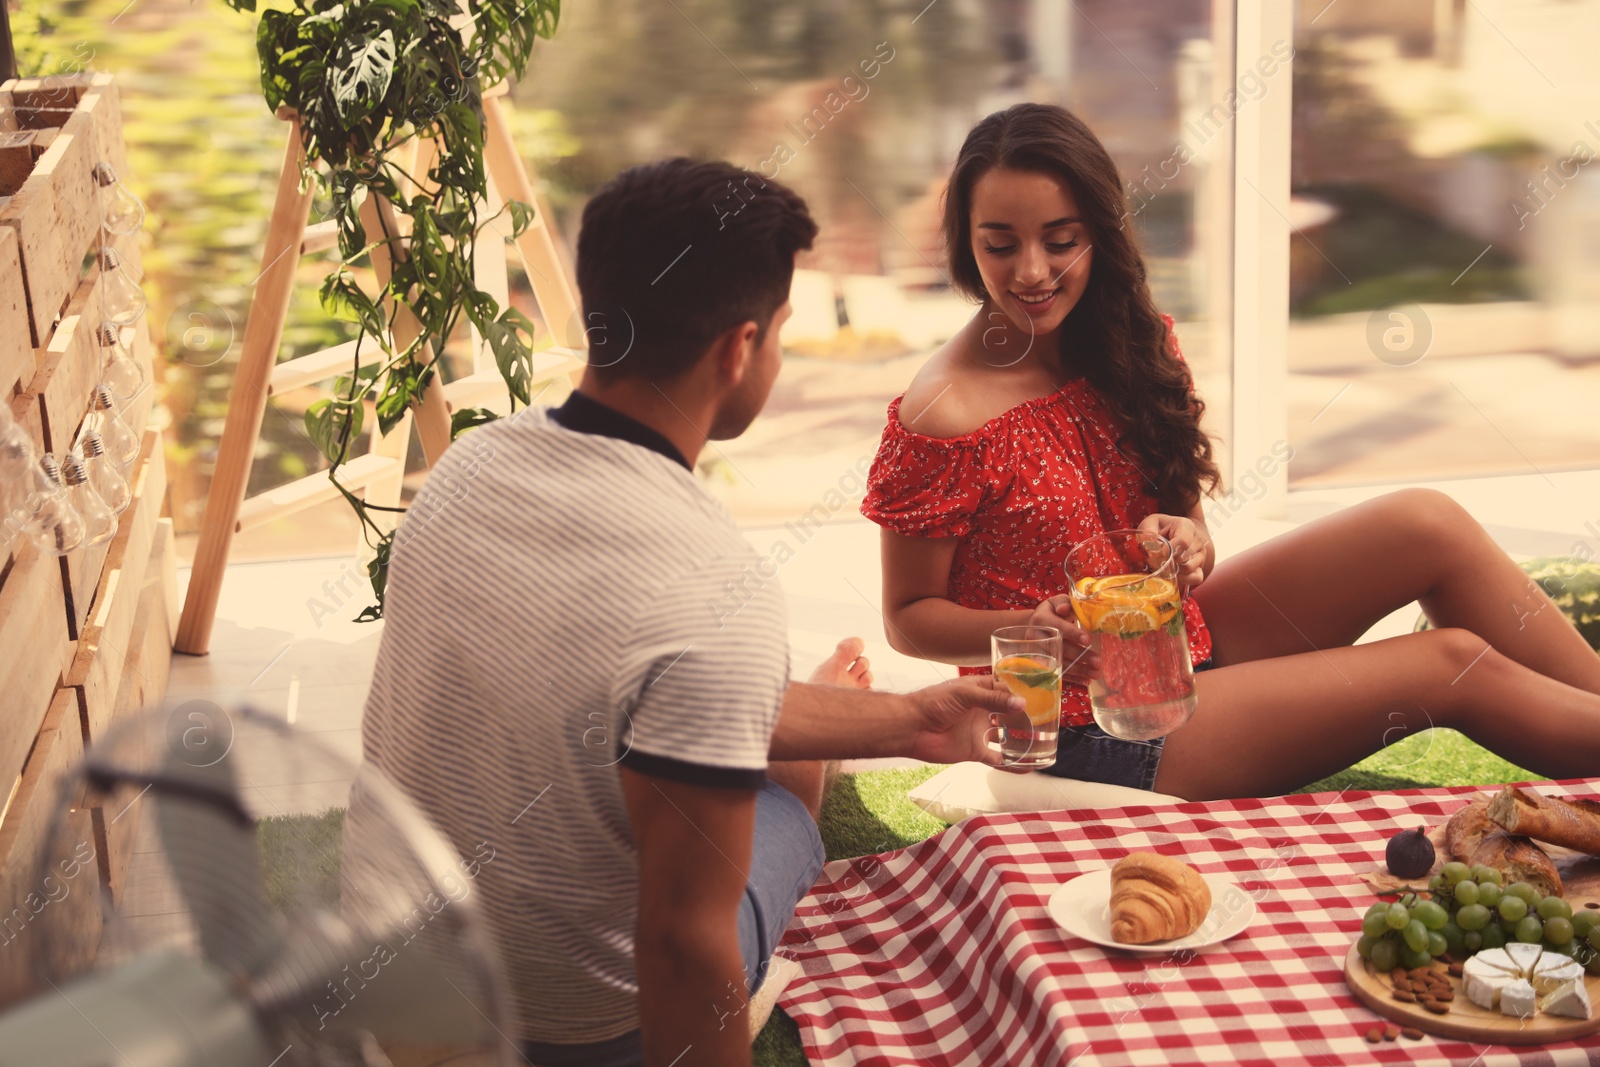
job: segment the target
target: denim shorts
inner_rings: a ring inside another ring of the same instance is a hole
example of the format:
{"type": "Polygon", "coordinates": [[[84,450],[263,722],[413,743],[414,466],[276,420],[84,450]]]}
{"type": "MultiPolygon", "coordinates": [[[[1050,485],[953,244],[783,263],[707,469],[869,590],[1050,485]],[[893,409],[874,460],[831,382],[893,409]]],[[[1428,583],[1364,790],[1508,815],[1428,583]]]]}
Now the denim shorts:
{"type": "MultiPolygon", "coordinates": [[[[792,918],[797,904],[816,882],[826,858],[818,827],[801,801],[793,794],[769,779],[758,794],[749,879],[738,915],[738,932],[749,992],[753,994],[761,985],[769,963],[792,918]]],[[[555,1045],[529,1041],[523,1043],[523,1055],[535,1067],[639,1067],[643,1062],[641,1032],[637,1029],[614,1039],[583,1045],[555,1045]]]]}
{"type": "MultiPolygon", "coordinates": [[[[1063,726],[1059,735],[1056,763],[1039,772],[1053,776],[1153,791],[1165,738],[1142,741],[1123,740],[1109,735],[1097,725],[1092,723],[1082,726],[1063,726]]],[[[1197,672],[1213,668],[1213,662],[1209,658],[1193,668],[1197,672]]]]}

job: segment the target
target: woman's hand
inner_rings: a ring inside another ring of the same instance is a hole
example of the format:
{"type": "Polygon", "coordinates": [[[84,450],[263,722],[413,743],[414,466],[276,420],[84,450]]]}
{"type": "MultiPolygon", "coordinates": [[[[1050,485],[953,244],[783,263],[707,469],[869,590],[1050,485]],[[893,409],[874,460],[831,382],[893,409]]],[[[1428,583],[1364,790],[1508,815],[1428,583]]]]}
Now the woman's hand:
{"type": "Polygon", "coordinates": [[[1070,594],[1059,594],[1044,601],[1034,610],[1029,620],[1028,625],[1054,627],[1062,633],[1063,680],[1085,686],[1100,673],[1100,655],[1090,649],[1091,635],[1081,627],[1072,609],[1070,594]]]}
{"type": "Polygon", "coordinates": [[[1156,534],[1166,539],[1171,545],[1177,570],[1176,580],[1181,594],[1186,594],[1204,581],[1210,539],[1205,530],[1190,518],[1156,513],[1149,515],[1138,527],[1138,531],[1156,534]]]}

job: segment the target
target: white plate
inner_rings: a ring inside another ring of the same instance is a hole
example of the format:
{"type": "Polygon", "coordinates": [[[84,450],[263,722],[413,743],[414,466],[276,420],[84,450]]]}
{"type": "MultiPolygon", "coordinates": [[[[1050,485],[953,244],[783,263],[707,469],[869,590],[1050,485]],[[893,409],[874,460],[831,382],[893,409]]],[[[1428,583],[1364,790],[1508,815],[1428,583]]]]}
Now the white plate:
{"type": "Polygon", "coordinates": [[[1138,954],[1164,954],[1186,949],[1195,950],[1225,941],[1246,929],[1255,915],[1255,903],[1248,893],[1236,883],[1218,875],[1202,874],[1212,893],[1212,908],[1195,932],[1185,937],[1139,945],[1117,943],[1112,939],[1110,909],[1111,873],[1109,868],[1081,874],[1059,887],[1047,901],[1048,914],[1068,933],[1106,947],[1138,954]]]}

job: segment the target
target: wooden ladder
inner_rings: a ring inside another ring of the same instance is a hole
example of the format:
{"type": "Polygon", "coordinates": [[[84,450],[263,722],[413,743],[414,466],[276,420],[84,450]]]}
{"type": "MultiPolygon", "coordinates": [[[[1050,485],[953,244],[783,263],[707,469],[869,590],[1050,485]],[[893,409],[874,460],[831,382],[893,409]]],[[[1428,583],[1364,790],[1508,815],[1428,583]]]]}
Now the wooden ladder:
{"type": "MultiPolygon", "coordinates": [[[[290,124],[286,150],[262,258],[263,266],[246,321],[241,353],[174,647],[176,652],[207,654],[231,540],[237,532],[340,497],[326,470],[245,499],[252,460],[269,396],[348,374],[357,361],[356,341],[279,363],[277,358],[299,258],[337,245],[335,221],[307,225],[314,189],[299,190],[304,150],[298,115],[286,108],[278,114],[290,124]]],[[[473,327],[474,372],[448,383],[435,373],[418,404],[386,435],[372,416],[369,451],[340,465],[339,482],[371,503],[392,507],[399,504],[413,422],[428,466],[434,465],[450,443],[450,411],[504,393],[505,383],[473,327]]],[[[544,321],[554,336],[578,319],[575,289],[557,243],[552,217],[515,148],[500,101],[508,89],[502,84],[483,93],[490,214],[501,209],[505,197],[533,207],[535,220],[514,239],[544,321]]],[[[474,269],[478,286],[506,307],[508,288],[503,241],[476,241],[474,269]]],[[[559,346],[532,353],[531,385],[574,374],[584,365],[581,349],[559,346]]],[[[359,210],[367,233],[401,233],[392,204],[370,193],[359,210]]],[[[397,302],[390,323],[394,348],[412,342],[422,328],[408,308],[397,302]]],[[[397,247],[381,243],[369,253],[379,284],[388,284],[397,247]]],[[[425,177],[438,146],[431,139],[418,139],[407,173],[425,177]]],[[[363,366],[382,360],[384,349],[367,337],[359,355],[363,366]]]]}

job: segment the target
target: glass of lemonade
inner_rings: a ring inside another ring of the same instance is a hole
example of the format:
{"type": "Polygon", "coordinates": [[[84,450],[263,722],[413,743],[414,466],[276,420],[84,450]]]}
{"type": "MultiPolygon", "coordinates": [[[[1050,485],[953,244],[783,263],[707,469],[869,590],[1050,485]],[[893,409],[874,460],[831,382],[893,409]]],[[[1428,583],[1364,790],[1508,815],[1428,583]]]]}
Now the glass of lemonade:
{"type": "Polygon", "coordinates": [[[1177,566],[1170,543],[1158,535],[1134,530],[1116,530],[1097,535],[1073,546],[1065,558],[1074,612],[1079,622],[1091,636],[1091,648],[1099,653],[1102,673],[1087,687],[1095,721],[1107,734],[1127,740],[1145,740],[1164,736],[1188,722],[1196,708],[1194,679],[1176,574],[1177,566]]]}
{"type": "Polygon", "coordinates": [[[1010,691],[1024,699],[1026,714],[1001,716],[1002,741],[1000,745],[1004,766],[1036,769],[1053,765],[1056,759],[1061,697],[1061,633],[1057,628],[1037,626],[1012,626],[995,630],[991,637],[993,673],[1010,691]]]}

